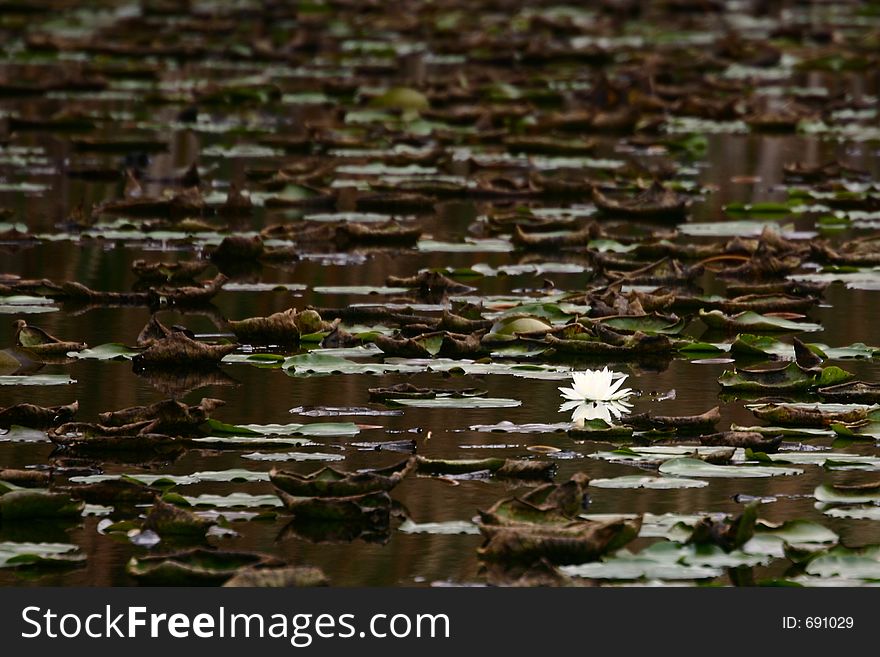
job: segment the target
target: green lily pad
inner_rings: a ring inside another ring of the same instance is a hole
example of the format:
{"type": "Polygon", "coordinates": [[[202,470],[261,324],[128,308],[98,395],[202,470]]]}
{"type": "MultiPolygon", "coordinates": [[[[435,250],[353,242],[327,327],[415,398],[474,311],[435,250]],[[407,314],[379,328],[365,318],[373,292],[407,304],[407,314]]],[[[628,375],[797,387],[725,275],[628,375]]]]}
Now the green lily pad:
{"type": "Polygon", "coordinates": [[[805,567],[806,574],[824,577],[838,576],[859,579],[880,579],[880,546],[871,546],[864,548],[848,548],[841,546],[836,546],[810,560],[805,567]]]}
{"type": "Polygon", "coordinates": [[[141,473],[113,475],[95,475],[71,477],[70,481],[74,483],[81,483],[86,484],[125,478],[139,482],[149,486],[170,485],[188,485],[203,482],[244,482],[269,481],[268,473],[241,469],[230,469],[219,471],[206,471],[183,475],[161,474],[147,474],[141,473]]]}
{"type": "Polygon", "coordinates": [[[42,518],[55,518],[76,517],[80,516],[84,506],[82,501],[74,500],[64,493],[57,493],[39,489],[19,489],[0,495],[0,518],[3,522],[14,521],[31,521],[42,518]]]}
{"type": "Polygon", "coordinates": [[[824,514],[830,517],[846,519],[880,521],[880,504],[876,504],[834,506],[823,510],[824,514]]]}
{"type": "MultiPolygon", "coordinates": [[[[608,452],[602,451],[588,454],[588,457],[609,461],[636,465],[643,464],[657,464],[675,458],[697,455],[702,459],[710,459],[716,456],[729,457],[730,452],[742,454],[740,450],[734,451],[727,447],[701,446],[672,446],[662,445],[647,447],[624,447],[608,452]]],[[[735,456],[730,460],[737,460],[735,456]]]]}
{"type": "Polygon", "coordinates": [[[725,371],[717,381],[727,390],[743,392],[793,392],[809,390],[815,388],[829,386],[847,381],[852,378],[852,374],[835,366],[830,366],[819,369],[806,369],[793,362],[781,369],[761,370],[753,370],[739,369],[732,371],[725,371]]]}
{"type": "MultiPolygon", "coordinates": [[[[503,312],[500,317],[505,318],[514,317],[518,315],[527,315],[543,319],[555,324],[567,322],[574,314],[563,309],[563,307],[556,303],[522,303],[503,312]]],[[[526,332],[522,330],[518,332],[526,332]]]]}
{"type": "Polygon", "coordinates": [[[797,519],[786,521],[779,525],[772,525],[763,520],[756,523],[755,531],[757,536],[773,536],[796,548],[815,550],[827,545],[837,543],[839,538],[835,532],[818,523],[806,520],[797,519]]]}
{"type": "Polygon", "coordinates": [[[246,508],[271,507],[279,507],[283,505],[276,495],[269,494],[261,495],[255,495],[239,492],[224,495],[206,494],[195,496],[183,496],[186,501],[194,507],[233,508],[241,507],[246,508]]]}
{"type": "Polygon", "coordinates": [[[820,485],[815,489],[813,494],[817,501],[826,504],[849,504],[880,503],[880,484],[875,482],[860,486],[847,486],[824,484],[820,485]]]}
{"type": "Polygon", "coordinates": [[[626,489],[634,489],[641,488],[658,490],[692,488],[699,488],[707,486],[708,482],[695,479],[691,479],[668,477],[657,477],[633,475],[628,475],[607,479],[594,479],[590,481],[590,486],[601,488],[626,489]]]}
{"type": "Polygon", "coordinates": [[[165,586],[187,586],[200,585],[215,586],[223,583],[245,569],[284,565],[277,559],[261,554],[200,549],[170,554],[160,554],[141,557],[132,557],[125,568],[129,575],[146,584],[165,586]]]}
{"type": "Polygon", "coordinates": [[[388,402],[405,406],[420,408],[449,408],[472,409],[497,408],[508,408],[522,406],[522,401],[514,399],[504,398],[472,397],[438,397],[431,399],[389,399],[388,402]]]}
{"type": "Polygon", "coordinates": [[[59,310],[52,300],[47,298],[27,295],[14,295],[12,296],[0,296],[0,314],[41,314],[55,312],[59,310]]]}
{"type": "Polygon", "coordinates": [[[721,576],[723,566],[694,565],[684,562],[684,557],[690,552],[679,545],[671,542],[661,542],[650,546],[635,554],[623,549],[611,557],[606,557],[601,561],[571,566],[563,566],[559,569],[568,576],[594,579],[629,580],[650,579],[673,580],[689,580],[712,579],[721,576]]]}
{"type": "Polygon", "coordinates": [[[0,428],[0,442],[51,442],[46,431],[14,425],[5,431],[0,428]]]}
{"type": "Polygon", "coordinates": [[[649,334],[677,335],[684,329],[687,323],[683,317],[674,319],[656,315],[628,316],[605,318],[599,320],[601,324],[608,326],[615,330],[630,333],[638,331],[649,334]]]}
{"type": "Polygon", "coordinates": [[[282,452],[268,453],[255,452],[248,454],[241,454],[242,458],[258,461],[280,462],[287,461],[340,461],[345,459],[345,455],[319,452],[282,452]]]}
{"type": "Polygon", "coordinates": [[[0,385],[46,386],[65,385],[73,384],[77,382],[66,374],[62,375],[42,374],[44,375],[0,375],[0,385]]]}
{"type": "Polygon", "coordinates": [[[545,333],[551,329],[551,326],[543,321],[534,317],[506,317],[501,319],[493,325],[487,337],[496,340],[515,340],[518,334],[529,333],[545,333]]]}
{"type": "Polygon", "coordinates": [[[229,435],[250,437],[263,436],[287,436],[291,435],[332,437],[347,436],[354,436],[360,433],[359,425],[349,422],[300,424],[296,423],[284,424],[261,424],[229,425],[210,419],[203,426],[204,431],[220,436],[229,435]]]}
{"type": "Polygon", "coordinates": [[[120,343],[106,343],[93,348],[89,348],[76,352],[70,352],[69,356],[80,359],[91,360],[129,360],[139,352],[128,347],[120,343]]]}
{"type": "Polygon", "coordinates": [[[85,555],[77,553],[78,546],[66,543],[22,543],[5,541],[0,543],[0,568],[7,567],[36,566],[52,566],[73,564],[86,560],[85,555]]]}
{"type": "Polygon", "coordinates": [[[370,102],[373,107],[390,108],[414,111],[423,110],[429,108],[429,102],[426,96],[415,89],[403,87],[395,87],[387,91],[381,95],[373,98],[370,102]]]}
{"type": "Polygon", "coordinates": [[[458,535],[463,534],[473,534],[478,535],[480,532],[477,526],[473,523],[469,521],[456,521],[417,523],[407,519],[397,528],[402,532],[412,534],[458,535]]]}
{"type": "Polygon", "coordinates": [[[380,374],[390,372],[424,372],[425,366],[408,365],[404,363],[395,364],[385,363],[368,363],[352,361],[338,356],[312,352],[287,358],[281,367],[294,375],[365,374],[380,374]]]}
{"type": "Polygon", "coordinates": [[[745,330],[771,332],[784,331],[800,331],[805,332],[822,330],[822,325],[815,323],[794,321],[789,319],[747,311],[730,316],[719,310],[705,311],[701,309],[699,313],[700,319],[711,328],[727,330],[745,330]]]}
{"type": "Polygon", "coordinates": [[[771,466],[739,465],[719,465],[708,463],[703,460],[683,457],[668,460],[660,465],[659,471],[663,474],[674,476],[689,477],[756,478],[802,474],[803,471],[797,468],[791,468],[771,466]]]}

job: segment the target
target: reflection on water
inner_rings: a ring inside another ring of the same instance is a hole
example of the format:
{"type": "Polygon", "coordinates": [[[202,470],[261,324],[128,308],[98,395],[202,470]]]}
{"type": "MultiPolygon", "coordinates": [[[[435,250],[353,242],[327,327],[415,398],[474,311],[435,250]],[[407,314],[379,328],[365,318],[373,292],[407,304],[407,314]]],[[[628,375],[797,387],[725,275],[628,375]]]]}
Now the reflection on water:
{"type": "MultiPolygon", "coordinates": [[[[627,383],[642,394],[623,403],[559,405],[558,381],[496,376],[467,377],[459,384],[484,388],[489,396],[523,400],[517,408],[442,410],[408,408],[399,414],[347,419],[369,425],[354,439],[317,439],[313,450],[345,457],[337,464],[349,470],[389,465],[400,460],[400,453],[351,447],[351,443],[414,439],[419,453],[432,457],[528,456],[530,444],[558,446],[567,458],[558,460],[558,481],[582,470],[594,478],[632,474],[634,468],[587,458],[589,453],[608,448],[607,443],[574,444],[565,433],[489,433],[470,430],[470,426],[508,421],[518,424],[559,422],[559,411],[571,412],[574,422],[646,411],[667,415],[703,413],[719,403],[717,379],[726,365],[679,362],[607,363],[630,377],[627,383]]],[[[218,397],[228,402],[215,416],[231,423],[285,423],[298,420],[288,412],[295,407],[368,405],[368,388],[410,382],[419,386],[445,387],[460,376],[436,374],[294,378],[281,371],[236,365],[191,381],[153,380],[135,375],[127,362],[82,362],[44,367],[41,373],[70,372],[76,386],[1,388],[2,406],[26,401],[49,406],[79,400],[81,418],[92,419],[100,412],[158,401],[173,391],[187,391],[183,399],[194,404],[202,397],[218,397]]],[[[275,553],[295,564],[319,565],[336,585],[410,585],[436,581],[469,582],[480,578],[476,552],[480,536],[389,533],[337,536],[314,533],[281,520],[232,522],[236,537],[213,539],[219,546],[275,553]]],[[[306,291],[222,292],[209,310],[185,315],[172,310],[159,315],[165,324],[182,323],[197,333],[223,332],[224,320],[266,315],[291,307],[338,306],[366,301],[368,297],[313,293],[317,286],[384,285],[387,275],[407,276],[424,267],[466,267],[482,262],[494,267],[528,261],[528,257],[498,253],[423,253],[380,251],[353,265],[304,260],[283,268],[261,267],[237,276],[236,282],[297,283],[309,286],[306,291]]],[[[776,521],[794,517],[820,519],[851,546],[877,540],[876,527],[869,521],[842,521],[820,516],[809,494],[821,481],[858,481],[863,475],[809,468],[803,476],[766,479],[712,479],[705,488],[677,490],[597,490],[592,493],[591,513],[738,511],[737,495],[778,498],[761,510],[764,517],[776,521]]],[[[781,165],[788,160],[824,161],[835,147],[804,137],[712,136],[701,180],[720,191],[695,209],[693,221],[713,220],[724,202],[777,198],[781,165]],[[759,176],[759,184],[731,184],[735,176],[759,176]]],[[[130,264],[136,259],[188,258],[191,254],[161,245],[61,241],[23,248],[3,248],[2,271],[26,277],[76,281],[100,290],[129,290],[134,282],[130,264]]],[[[0,571],[0,584],[130,585],[123,565],[139,548],[97,532],[98,517],[68,526],[51,523],[0,526],[0,540],[74,542],[89,556],[83,568],[43,575],[33,581],[8,570],[0,571]]],[[[525,490],[511,483],[409,477],[393,493],[415,522],[466,520],[501,497],[525,490]]],[[[145,308],[81,307],[40,315],[37,323],[53,334],[94,344],[119,341],[131,344],[150,316],[145,308]]],[[[827,306],[812,312],[825,329],[816,339],[836,346],[856,342],[880,343],[878,306],[872,293],[833,286],[826,293],[827,306]]],[[[80,203],[90,204],[118,196],[116,185],[83,183],[57,174],[40,178],[58,193],[44,196],[5,195],[3,202],[26,218],[33,230],[51,227],[80,203]]],[[[270,469],[272,462],[242,461],[239,451],[189,450],[174,461],[106,465],[108,474],[138,471],[178,474],[233,468],[270,469]]],[[[437,240],[458,240],[486,206],[447,202],[425,219],[427,231],[437,240]]],[[[170,153],[152,159],[149,174],[159,179],[196,158],[200,145],[197,136],[183,132],[172,135],[170,153]]],[[[15,468],[60,462],[48,443],[0,443],[0,465],[15,468]]],[[[479,282],[482,295],[502,294],[523,286],[541,287],[541,277],[486,277],[479,282]]],[[[722,403],[722,424],[752,424],[755,418],[739,403],[722,403]]],[[[69,154],[62,142],[33,136],[33,145],[43,145],[58,170],[69,154]]],[[[241,180],[243,160],[217,161],[218,176],[241,180]]],[[[880,380],[877,364],[857,361],[847,367],[866,380],[880,380]]],[[[876,171],[877,163],[864,148],[848,152],[850,163],[876,171]]],[[[230,492],[228,483],[201,483],[187,488],[187,494],[230,492]]],[[[574,289],[585,282],[584,274],[553,274],[559,288],[574,289]]],[[[233,490],[255,494],[272,492],[268,483],[236,483],[233,490]]],[[[11,315],[0,319],[0,346],[12,344],[11,315]]],[[[281,211],[257,212],[254,227],[280,219],[281,211]]],[[[285,468],[308,473],[321,462],[284,462],[285,468]]],[[[566,254],[559,257],[576,262],[581,256],[566,254]]]]}
{"type": "Polygon", "coordinates": [[[571,422],[578,427],[583,427],[585,422],[592,420],[600,420],[610,425],[616,424],[621,418],[631,412],[632,405],[622,401],[567,401],[560,406],[560,412],[566,412],[571,411],[571,422]]]}
{"type": "MultiPolygon", "coordinates": [[[[353,449],[348,443],[414,438],[420,454],[435,457],[527,456],[529,444],[547,444],[579,457],[559,461],[559,481],[580,470],[595,478],[633,474],[631,467],[585,458],[588,453],[609,447],[598,443],[575,444],[564,434],[503,434],[474,432],[468,428],[476,424],[558,422],[558,410],[573,411],[573,420],[612,419],[630,410],[618,405],[585,403],[559,409],[558,381],[486,376],[466,378],[462,385],[484,387],[490,397],[512,397],[524,401],[520,408],[468,410],[405,409],[403,414],[368,418],[370,427],[355,438],[322,440],[315,451],[344,454],[346,470],[389,465],[400,459],[399,453],[353,449]]],[[[320,565],[337,585],[409,585],[437,580],[463,582],[480,577],[476,553],[481,537],[470,535],[391,534],[317,542],[281,521],[232,523],[239,536],[217,540],[219,545],[275,553],[294,563],[320,565]]],[[[223,398],[228,404],[215,414],[220,420],[238,423],[284,423],[293,421],[288,409],[303,406],[363,406],[369,403],[367,388],[408,381],[420,386],[447,386],[450,377],[434,374],[293,378],[280,371],[228,365],[210,384],[183,397],[192,404],[203,396],[223,398]]],[[[820,519],[851,546],[877,540],[870,521],[841,521],[822,517],[813,507],[810,492],[825,479],[858,479],[851,473],[829,473],[811,467],[802,477],[747,480],[712,479],[706,488],[656,491],[594,490],[590,510],[596,513],[737,511],[736,495],[764,496],[785,495],[761,511],[770,521],[796,517],[820,519]]],[[[44,372],[67,372],[79,382],[70,387],[3,388],[3,405],[26,401],[49,405],[80,401],[82,418],[92,418],[105,410],[155,402],[163,398],[162,386],[134,374],[127,362],[84,362],[45,367],[44,372]]],[[[76,280],[97,289],[126,290],[131,284],[130,264],[135,258],[156,256],[139,246],[72,245],[62,242],[6,254],[2,270],[26,276],[76,280]]],[[[647,410],[668,415],[701,413],[718,404],[717,377],[726,366],[675,361],[658,365],[611,364],[631,376],[628,383],[643,394],[632,399],[635,413],[647,410]],[[675,389],[674,399],[653,403],[650,395],[675,389]]],[[[503,254],[457,254],[441,255],[377,254],[356,266],[337,266],[303,262],[286,271],[266,267],[245,279],[249,281],[319,285],[382,285],[389,274],[406,275],[424,266],[468,266],[480,261],[496,266],[517,261],[503,254]]],[[[34,584],[129,585],[123,566],[136,547],[98,534],[96,518],[65,529],[55,524],[0,527],[0,540],[75,542],[89,555],[84,568],[42,576],[34,584]]],[[[393,493],[416,522],[469,519],[499,498],[522,489],[500,482],[407,478],[393,493]]],[[[53,334],[94,344],[115,341],[132,342],[150,315],[144,308],[92,308],[41,315],[38,322],[53,334]]],[[[816,338],[833,345],[870,340],[880,316],[870,292],[850,291],[833,285],[825,295],[830,306],[814,312],[826,330],[816,338]]],[[[363,299],[290,291],[221,294],[214,303],[217,317],[232,318],[266,315],[291,306],[340,305],[363,299]]],[[[243,467],[239,453],[193,449],[173,462],[138,464],[137,470],[175,474],[243,467]]],[[[21,468],[54,461],[50,444],[0,443],[0,464],[21,468]]],[[[456,235],[479,209],[455,203],[431,219],[439,239],[456,235]]],[[[763,166],[759,159],[750,167],[723,156],[720,148],[707,171],[721,180],[763,166]]],[[[198,333],[218,330],[211,314],[181,315],[168,311],[160,316],[165,324],[184,323],[198,333]]],[[[723,423],[750,424],[755,418],[738,403],[722,404],[723,423]]],[[[520,282],[499,277],[480,283],[485,294],[505,293],[520,282]]],[[[204,483],[187,487],[187,494],[228,492],[226,484],[204,483]]],[[[878,379],[876,364],[860,362],[849,367],[864,379],[878,379]]],[[[268,483],[235,484],[236,491],[268,493],[268,483]]],[[[0,571],[0,583],[32,583],[9,571],[0,571]]],[[[0,345],[12,343],[10,321],[0,324],[0,345]]],[[[284,463],[287,469],[309,473],[319,463],[284,463]]],[[[578,275],[558,275],[559,286],[577,286],[578,275]]],[[[131,464],[108,464],[107,473],[132,471],[131,464]]],[[[251,460],[244,468],[269,470],[271,464],[251,460]]],[[[729,149],[741,148],[742,137],[725,138],[729,149]]]]}

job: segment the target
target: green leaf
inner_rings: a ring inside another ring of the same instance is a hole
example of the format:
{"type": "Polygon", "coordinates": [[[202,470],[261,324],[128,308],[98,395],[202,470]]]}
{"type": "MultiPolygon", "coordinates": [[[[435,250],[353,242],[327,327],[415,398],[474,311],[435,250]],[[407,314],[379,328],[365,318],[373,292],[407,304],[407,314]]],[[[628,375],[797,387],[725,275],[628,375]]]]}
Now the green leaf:
{"type": "Polygon", "coordinates": [[[673,320],[661,315],[630,316],[625,316],[602,319],[598,322],[616,330],[631,333],[638,331],[649,334],[676,335],[683,330],[687,322],[682,318],[673,320]]]}
{"type": "Polygon", "coordinates": [[[243,426],[240,426],[224,423],[216,419],[210,418],[200,426],[201,430],[206,433],[225,435],[235,435],[250,436],[263,435],[258,432],[247,428],[243,426]]]}
{"type": "Polygon", "coordinates": [[[76,545],[65,543],[22,543],[5,541],[0,543],[0,568],[7,567],[74,564],[86,560],[85,555],[75,553],[80,549],[76,545]]]}
{"type": "Polygon", "coordinates": [[[20,489],[8,492],[0,496],[0,518],[3,522],[14,521],[32,521],[43,518],[79,517],[84,507],[83,502],[71,499],[67,494],[51,492],[47,490],[37,489],[20,489]]]}
{"type": "Polygon", "coordinates": [[[880,503],[880,485],[848,488],[826,484],[822,484],[815,489],[813,494],[817,501],[826,504],[851,504],[880,503]]]}
{"type": "Polygon", "coordinates": [[[372,107],[389,108],[416,111],[428,109],[429,105],[428,98],[420,92],[414,89],[403,87],[395,87],[376,97],[369,102],[372,107]]]}
{"type": "Polygon", "coordinates": [[[43,374],[45,375],[0,375],[0,385],[48,386],[73,384],[77,381],[71,378],[67,374],[61,375],[43,374]]]}
{"type": "Polygon", "coordinates": [[[282,506],[282,501],[274,494],[254,495],[238,492],[225,495],[204,494],[197,496],[184,496],[185,500],[194,507],[231,508],[243,507],[248,508],[271,507],[278,507],[282,506]]]}
{"type": "Polygon", "coordinates": [[[522,406],[521,400],[502,398],[470,397],[437,397],[432,399],[389,399],[389,403],[419,408],[449,408],[472,409],[495,408],[508,408],[522,406]]]}
{"type": "Polygon", "coordinates": [[[93,348],[88,348],[78,352],[70,352],[68,355],[74,358],[89,360],[129,360],[140,351],[134,350],[120,343],[106,343],[93,348]]]}
{"type": "Polygon", "coordinates": [[[700,308],[699,317],[705,324],[711,328],[729,330],[745,330],[770,332],[783,331],[822,331],[822,326],[816,323],[800,322],[770,315],[764,315],[750,311],[746,311],[730,316],[719,310],[706,311],[700,308]]]}
{"type": "Polygon", "coordinates": [[[810,560],[807,564],[805,569],[808,574],[825,578],[836,576],[858,579],[880,579],[880,546],[870,546],[863,548],[848,548],[841,546],[836,546],[810,560]]]}
{"type": "Polygon", "coordinates": [[[469,521],[456,521],[416,523],[407,518],[398,528],[402,532],[412,534],[456,535],[465,534],[472,534],[476,535],[480,534],[478,527],[473,523],[469,521]]]}
{"type": "Polygon", "coordinates": [[[787,520],[779,525],[773,525],[763,521],[758,521],[755,526],[756,535],[768,535],[778,537],[790,545],[802,549],[816,547],[829,544],[837,543],[839,537],[836,533],[816,522],[801,519],[787,520]]]}
{"type": "Polygon", "coordinates": [[[700,480],[669,477],[657,477],[634,475],[628,475],[607,479],[594,479],[590,481],[590,486],[601,488],[624,489],[636,489],[641,488],[659,490],[672,489],[695,488],[705,487],[709,483],[700,480]]]}
{"type": "Polygon", "coordinates": [[[801,367],[792,361],[785,368],[769,370],[753,370],[739,369],[732,371],[725,371],[718,380],[722,387],[728,390],[748,392],[790,392],[803,391],[832,385],[846,381],[852,378],[852,374],[835,366],[825,367],[818,371],[801,367]]]}
{"type": "Polygon", "coordinates": [[[698,459],[684,457],[669,460],[660,465],[659,471],[663,474],[675,476],[689,477],[758,478],[787,475],[794,475],[803,474],[801,469],[772,466],[738,465],[717,465],[698,459]]]}
{"type": "Polygon", "coordinates": [[[496,322],[491,329],[488,338],[498,340],[514,340],[518,334],[525,333],[545,333],[553,327],[541,320],[534,317],[505,317],[496,322]]]}
{"type": "Polygon", "coordinates": [[[559,569],[569,576],[593,579],[629,580],[646,579],[683,580],[713,579],[723,574],[721,568],[728,566],[693,565],[685,562],[685,557],[690,554],[694,554],[695,550],[667,541],[653,544],[635,555],[624,549],[611,557],[606,557],[601,561],[572,566],[563,566],[559,569]]]}

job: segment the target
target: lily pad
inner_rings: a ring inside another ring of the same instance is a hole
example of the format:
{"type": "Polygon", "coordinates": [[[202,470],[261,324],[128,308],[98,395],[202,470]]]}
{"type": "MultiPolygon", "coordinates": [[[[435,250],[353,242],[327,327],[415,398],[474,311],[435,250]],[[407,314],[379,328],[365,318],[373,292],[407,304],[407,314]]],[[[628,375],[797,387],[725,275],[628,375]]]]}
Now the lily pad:
{"type": "Polygon", "coordinates": [[[5,541],[0,543],[0,568],[9,567],[49,567],[70,565],[85,561],[86,556],[78,552],[79,548],[75,545],[66,543],[21,543],[5,541]]]}
{"type": "Polygon", "coordinates": [[[765,332],[788,331],[798,331],[805,332],[822,330],[822,325],[815,323],[796,321],[780,317],[747,311],[731,316],[726,315],[720,310],[705,311],[701,309],[699,313],[700,318],[709,328],[721,329],[729,331],[761,331],[765,332]]]}
{"type": "Polygon", "coordinates": [[[453,521],[420,523],[416,523],[408,519],[399,526],[399,531],[410,534],[458,535],[465,534],[480,534],[479,528],[474,523],[467,521],[453,521]]]}
{"type": "Polygon", "coordinates": [[[76,383],[76,381],[65,374],[63,375],[44,374],[42,375],[0,375],[0,385],[44,386],[67,385],[76,383]]]}
{"type": "Polygon", "coordinates": [[[130,360],[140,351],[129,348],[119,343],[106,343],[93,348],[89,348],[79,351],[70,352],[68,355],[74,358],[89,360],[130,360]]]}
{"type": "Polygon", "coordinates": [[[405,406],[419,408],[447,408],[470,409],[501,408],[509,408],[521,406],[523,402],[515,399],[480,397],[437,397],[432,399],[389,399],[388,402],[405,406]]]}
{"type": "Polygon", "coordinates": [[[781,369],[755,370],[739,369],[732,371],[725,371],[718,380],[722,387],[729,390],[741,392],[791,392],[804,391],[839,384],[852,378],[852,374],[835,366],[830,366],[822,368],[806,369],[793,362],[781,369]]]}
{"type": "Polygon", "coordinates": [[[763,478],[767,477],[802,474],[802,469],[771,466],[741,465],[719,465],[708,463],[702,460],[684,457],[671,459],[661,464],[659,469],[662,474],[678,477],[741,478],[763,478]]]}
{"type": "Polygon", "coordinates": [[[67,494],[38,489],[19,489],[0,495],[0,518],[3,522],[18,521],[31,521],[44,518],[61,518],[78,517],[81,513],[84,506],[82,502],[70,498],[67,494]]]}
{"type": "Polygon", "coordinates": [[[707,486],[708,482],[695,479],[691,479],[668,477],[658,477],[630,475],[607,479],[594,479],[590,481],[590,486],[601,488],[624,489],[636,489],[641,488],[659,490],[672,489],[699,488],[707,486]]]}

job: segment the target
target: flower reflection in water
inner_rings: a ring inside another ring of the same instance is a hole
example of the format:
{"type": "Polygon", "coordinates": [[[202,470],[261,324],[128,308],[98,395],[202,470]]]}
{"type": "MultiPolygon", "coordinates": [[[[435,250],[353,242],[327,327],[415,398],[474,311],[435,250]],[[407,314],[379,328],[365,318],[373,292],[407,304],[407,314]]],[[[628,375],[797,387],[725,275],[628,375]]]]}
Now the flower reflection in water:
{"type": "Polygon", "coordinates": [[[573,411],[572,422],[577,426],[582,427],[586,421],[600,419],[611,426],[623,416],[631,412],[632,405],[622,400],[610,401],[579,401],[575,400],[563,403],[560,407],[559,412],[573,411]]]}
{"type": "Polygon", "coordinates": [[[635,394],[630,388],[621,388],[628,375],[615,372],[606,367],[601,370],[587,370],[583,372],[572,372],[573,387],[560,387],[559,389],[565,401],[560,407],[560,412],[572,411],[572,422],[581,428],[587,420],[602,420],[609,425],[613,424],[623,416],[631,412],[632,405],[625,400],[635,394]]]}

